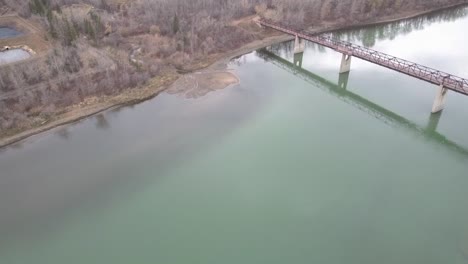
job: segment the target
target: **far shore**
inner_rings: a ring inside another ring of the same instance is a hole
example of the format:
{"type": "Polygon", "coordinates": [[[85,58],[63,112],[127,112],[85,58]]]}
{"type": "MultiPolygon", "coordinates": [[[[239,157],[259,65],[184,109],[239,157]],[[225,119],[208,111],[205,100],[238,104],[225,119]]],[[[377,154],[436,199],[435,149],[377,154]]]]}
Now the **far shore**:
{"type": "MultiPolygon", "coordinates": [[[[13,144],[32,136],[66,125],[74,123],[107,110],[128,105],[136,104],[153,98],[163,92],[168,90],[177,91],[175,85],[180,78],[185,78],[194,72],[205,74],[219,74],[225,73],[225,75],[218,78],[214,78],[216,81],[207,82],[203,83],[209,86],[204,90],[218,90],[229,86],[234,85],[240,81],[237,76],[232,77],[233,73],[226,70],[228,64],[232,59],[251,52],[258,49],[272,45],[276,43],[292,40],[292,36],[272,32],[271,36],[263,39],[251,42],[235,50],[221,54],[213,55],[205,66],[200,66],[191,73],[181,74],[174,72],[169,72],[164,74],[149,81],[148,85],[142,88],[128,90],[116,96],[96,97],[88,98],[82,103],[68,107],[63,112],[44,123],[38,124],[33,128],[15,133],[15,131],[11,131],[6,135],[0,135],[0,148],[13,144]]],[[[376,21],[365,23],[357,23],[352,25],[346,24],[339,24],[327,27],[311,28],[316,34],[336,31],[390,23],[413,18],[425,15],[447,9],[454,8],[466,5],[466,3],[447,6],[439,7],[420,12],[383,17],[376,21]]]]}

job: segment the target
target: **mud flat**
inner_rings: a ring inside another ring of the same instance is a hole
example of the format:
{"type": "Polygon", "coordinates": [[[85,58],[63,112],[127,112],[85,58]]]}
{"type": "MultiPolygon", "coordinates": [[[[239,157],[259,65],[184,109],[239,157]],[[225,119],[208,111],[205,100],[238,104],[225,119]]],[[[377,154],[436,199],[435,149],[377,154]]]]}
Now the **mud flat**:
{"type": "Polygon", "coordinates": [[[185,75],[178,79],[166,92],[170,94],[176,94],[181,95],[186,98],[196,98],[204,96],[210,92],[223,89],[231,85],[237,84],[239,83],[239,79],[235,74],[228,71],[220,71],[218,72],[199,72],[185,75]]]}

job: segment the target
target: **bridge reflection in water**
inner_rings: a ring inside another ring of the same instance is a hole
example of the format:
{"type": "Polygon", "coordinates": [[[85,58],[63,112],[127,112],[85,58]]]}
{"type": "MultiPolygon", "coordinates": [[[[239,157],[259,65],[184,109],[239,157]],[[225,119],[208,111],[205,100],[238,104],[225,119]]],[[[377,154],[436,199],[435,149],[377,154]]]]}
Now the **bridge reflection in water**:
{"type": "Polygon", "coordinates": [[[320,35],[280,24],[263,19],[259,19],[257,23],[261,26],[273,29],[296,37],[295,38],[294,53],[300,53],[304,52],[304,40],[316,43],[336,51],[342,54],[340,73],[345,73],[350,71],[351,67],[351,58],[355,57],[390,69],[425,81],[439,86],[439,87],[431,112],[436,113],[440,112],[445,106],[446,97],[449,90],[466,95],[468,95],[468,79],[463,78],[409,61],[348,42],[331,38],[325,35],[320,35]]]}
{"type": "Polygon", "coordinates": [[[352,92],[347,90],[349,73],[343,73],[339,75],[338,85],[322,77],[302,68],[303,53],[295,54],[293,62],[288,61],[265,48],[256,51],[256,55],[265,60],[293,74],[316,87],[365,112],[379,120],[394,127],[404,128],[412,132],[422,136],[426,139],[433,141],[461,154],[468,156],[468,150],[452,141],[436,131],[442,113],[432,114],[429,118],[427,127],[422,127],[407,119],[362,97],[352,92]]]}

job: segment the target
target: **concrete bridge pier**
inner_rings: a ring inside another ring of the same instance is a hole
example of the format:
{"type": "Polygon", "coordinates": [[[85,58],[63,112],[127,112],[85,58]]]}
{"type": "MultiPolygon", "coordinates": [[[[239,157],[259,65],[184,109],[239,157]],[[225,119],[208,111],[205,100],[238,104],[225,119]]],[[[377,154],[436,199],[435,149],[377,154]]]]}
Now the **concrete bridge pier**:
{"type": "Polygon", "coordinates": [[[434,114],[430,114],[428,123],[426,127],[426,131],[432,132],[436,132],[437,130],[438,125],[442,115],[443,110],[439,112],[434,114]]]}
{"type": "Polygon", "coordinates": [[[437,92],[436,97],[434,101],[432,109],[432,114],[437,113],[444,109],[446,100],[447,92],[448,94],[448,89],[443,87],[445,86],[443,85],[444,84],[440,85],[437,92]]]}
{"type": "Polygon", "coordinates": [[[349,78],[349,72],[347,72],[339,74],[338,85],[341,88],[345,90],[347,89],[348,82],[349,78]]]}
{"type": "Polygon", "coordinates": [[[304,53],[303,52],[301,53],[295,53],[294,56],[294,65],[300,68],[302,68],[303,57],[304,53]]]}
{"type": "Polygon", "coordinates": [[[305,49],[305,45],[304,40],[300,39],[296,34],[295,39],[294,50],[294,54],[303,53],[305,49]]]}
{"type": "Polygon", "coordinates": [[[340,74],[349,72],[351,67],[351,60],[352,56],[351,55],[343,54],[340,68],[340,74]]]}

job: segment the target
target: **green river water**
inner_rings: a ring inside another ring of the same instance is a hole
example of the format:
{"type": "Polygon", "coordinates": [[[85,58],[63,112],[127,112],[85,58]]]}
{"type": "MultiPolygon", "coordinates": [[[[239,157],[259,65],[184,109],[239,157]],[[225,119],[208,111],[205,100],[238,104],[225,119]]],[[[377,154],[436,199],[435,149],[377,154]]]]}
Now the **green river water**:
{"type": "MultiPolygon", "coordinates": [[[[120,108],[32,138],[0,150],[0,264],[33,264],[225,263],[280,263],[363,264],[468,263],[468,97],[450,92],[445,110],[439,115],[429,115],[437,87],[430,84],[354,58],[350,75],[338,77],[340,54],[309,43],[302,59],[302,70],[291,66],[293,59],[291,43],[284,43],[234,59],[228,66],[240,77],[241,83],[196,99],[187,99],[177,95],[163,94],[150,101],[130,107],[120,108]],[[347,83],[346,89],[337,85],[347,83]]],[[[334,33],[334,37],[341,38],[463,77],[468,77],[468,51],[467,46],[468,8],[458,8],[396,23],[334,33]]]]}

